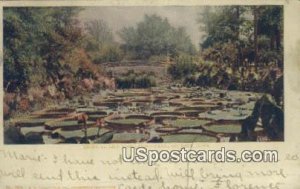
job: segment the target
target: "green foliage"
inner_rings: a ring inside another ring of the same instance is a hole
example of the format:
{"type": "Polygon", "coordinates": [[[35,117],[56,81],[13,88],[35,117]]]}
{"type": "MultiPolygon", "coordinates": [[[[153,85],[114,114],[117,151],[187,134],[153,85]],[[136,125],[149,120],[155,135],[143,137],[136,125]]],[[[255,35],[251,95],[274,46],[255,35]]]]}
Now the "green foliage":
{"type": "Polygon", "coordinates": [[[194,62],[194,58],[192,56],[186,55],[181,55],[175,59],[175,64],[171,64],[168,68],[168,72],[172,77],[174,79],[182,79],[182,78],[195,73],[197,70],[197,66],[194,62]]]}
{"type": "Polygon", "coordinates": [[[154,75],[142,73],[144,74],[138,74],[131,70],[121,77],[117,78],[116,80],[117,88],[127,89],[130,88],[147,88],[156,86],[156,83],[154,75]]]}
{"type": "Polygon", "coordinates": [[[212,46],[207,48],[203,50],[202,55],[204,59],[213,61],[219,63],[228,63],[236,62],[237,56],[238,51],[234,44],[233,44],[230,42],[223,43],[219,42],[215,43],[212,46]]]}
{"type": "Polygon", "coordinates": [[[58,77],[59,73],[63,69],[60,63],[65,55],[81,43],[81,31],[77,24],[75,17],[79,10],[76,8],[28,8],[30,7],[14,8],[10,7],[4,9],[4,77],[4,86],[6,90],[11,91],[21,90],[22,91],[26,91],[29,85],[33,83],[37,83],[48,78],[54,78],[58,77]]]}
{"type": "Polygon", "coordinates": [[[85,23],[85,25],[89,38],[87,42],[87,50],[90,51],[97,51],[102,48],[105,44],[108,44],[113,43],[113,35],[112,30],[111,30],[106,22],[102,20],[95,20],[85,23]]]}
{"type": "Polygon", "coordinates": [[[206,34],[205,38],[201,45],[202,48],[207,48],[213,45],[214,43],[219,42],[223,42],[236,41],[237,39],[237,33],[239,29],[238,25],[243,21],[240,17],[237,17],[237,12],[238,12],[242,11],[240,6],[229,6],[227,7],[206,7],[200,15],[199,21],[201,25],[200,26],[200,27],[206,34]]]}
{"type": "Polygon", "coordinates": [[[92,62],[97,64],[107,62],[114,62],[122,60],[124,55],[123,51],[119,48],[119,46],[114,40],[112,30],[111,30],[106,22],[102,20],[95,20],[89,22],[85,24],[87,32],[87,35],[85,39],[85,48],[89,55],[92,60],[92,62]]]}
{"type": "Polygon", "coordinates": [[[123,48],[126,52],[133,52],[136,58],[146,59],[154,55],[163,55],[175,57],[180,52],[191,54],[195,54],[195,48],[192,43],[184,28],[176,28],[172,27],[166,18],[164,19],[156,15],[145,15],[143,22],[138,23],[136,28],[132,27],[123,28],[119,34],[124,41],[123,48]]]}
{"type": "MultiPolygon", "coordinates": [[[[258,24],[259,25],[258,32],[259,35],[265,35],[269,37],[270,39],[275,40],[277,40],[273,42],[278,44],[276,44],[277,49],[282,48],[281,46],[282,44],[280,40],[282,39],[276,39],[277,37],[281,38],[281,37],[283,30],[283,7],[281,6],[262,6],[264,7],[259,7],[257,11],[259,15],[258,24]]],[[[274,44],[270,44],[272,49],[274,44]]]]}
{"type": "Polygon", "coordinates": [[[280,66],[283,60],[283,56],[274,56],[277,58],[266,58],[266,54],[271,55],[282,54],[283,17],[283,6],[221,6],[219,7],[206,7],[199,16],[200,27],[206,34],[203,41],[200,45],[201,46],[203,55],[206,60],[211,60],[220,63],[224,63],[229,62],[231,66],[238,67],[243,65],[243,61],[255,62],[257,65],[267,64],[271,61],[276,62],[280,66]]]}
{"type": "Polygon", "coordinates": [[[97,52],[93,53],[90,53],[91,58],[94,63],[97,64],[108,62],[114,62],[121,61],[123,58],[124,54],[122,50],[116,45],[104,45],[101,50],[97,52]]]}

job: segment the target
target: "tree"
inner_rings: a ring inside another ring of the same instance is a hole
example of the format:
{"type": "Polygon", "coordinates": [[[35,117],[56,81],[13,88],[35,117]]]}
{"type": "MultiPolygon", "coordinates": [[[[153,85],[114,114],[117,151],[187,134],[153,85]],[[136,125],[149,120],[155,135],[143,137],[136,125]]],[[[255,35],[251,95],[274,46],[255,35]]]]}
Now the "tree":
{"type": "Polygon", "coordinates": [[[70,7],[66,8],[35,8],[23,7],[21,8],[5,8],[4,12],[4,87],[9,91],[15,91],[17,90],[26,91],[30,83],[31,84],[37,84],[43,81],[48,77],[55,79],[60,76],[60,71],[63,70],[61,62],[65,54],[69,52],[80,44],[82,35],[75,16],[79,13],[79,9],[70,7]]]}
{"type": "MultiPolygon", "coordinates": [[[[201,13],[198,20],[200,27],[206,34],[201,45],[202,50],[206,57],[215,57],[211,53],[215,54],[220,48],[218,47],[234,44],[237,50],[236,54],[231,54],[230,56],[235,58],[230,58],[235,67],[241,66],[246,59],[252,62],[257,66],[261,63],[275,62],[282,63],[282,33],[283,35],[282,26],[282,6],[227,6],[225,7],[206,7],[201,13]]],[[[221,60],[211,59],[211,60],[223,63],[229,58],[221,58],[229,55],[225,53],[221,51],[217,53],[220,54],[221,60]]]]}
{"type": "Polygon", "coordinates": [[[282,48],[282,44],[283,24],[283,7],[281,6],[263,6],[265,7],[260,7],[260,14],[258,20],[258,35],[265,35],[269,37],[270,39],[270,49],[272,50],[277,49],[275,50],[279,50],[282,48]]]}
{"type": "Polygon", "coordinates": [[[132,27],[124,28],[120,31],[120,37],[124,40],[123,48],[128,52],[133,52],[137,58],[141,58],[146,59],[154,55],[162,55],[171,56],[175,57],[180,52],[191,54],[195,53],[195,49],[191,41],[184,28],[175,28],[171,26],[167,18],[162,18],[156,15],[145,15],[144,20],[137,24],[136,28],[132,27]]]}
{"type": "Polygon", "coordinates": [[[206,35],[204,37],[204,41],[200,45],[202,49],[212,48],[215,49],[216,45],[229,45],[233,44],[238,51],[234,54],[228,55],[221,51],[219,52],[220,56],[218,61],[222,63],[229,59],[225,57],[232,56],[229,58],[233,61],[229,63],[234,67],[240,65],[241,59],[241,50],[240,27],[241,23],[245,20],[240,16],[244,13],[244,9],[238,6],[229,6],[227,7],[206,7],[203,11],[199,16],[198,22],[200,23],[200,29],[205,31],[206,35]]]}
{"type": "Polygon", "coordinates": [[[102,20],[94,20],[86,23],[85,22],[85,27],[90,39],[88,42],[89,50],[97,50],[101,49],[104,45],[105,44],[114,43],[112,30],[111,30],[106,22],[102,20]]]}
{"type": "Polygon", "coordinates": [[[206,33],[204,37],[204,41],[200,44],[201,48],[206,48],[211,47],[214,43],[219,42],[223,42],[234,41],[238,40],[239,25],[242,21],[240,15],[244,11],[240,7],[236,6],[230,6],[228,7],[205,7],[203,11],[199,15],[198,21],[200,25],[200,29],[206,33]]]}
{"type": "Polygon", "coordinates": [[[197,65],[195,64],[192,56],[186,55],[181,55],[175,59],[175,64],[171,64],[168,68],[168,72],[173,78],[174,79],[181,79],[185,77],[189,76],[195,73],[197,69],[197,65]]]}
{"type": "Polygon", "coordinates": [[[122,38],[125,43],[121,45],[121,46],[127,54],[130,52],[135,52],[135,49],[138,45],[138,41],[137,43],[138,37],[138,35],[136,29],[133,27],[124,27],[119,33],[120,37],[122,38]]]}
{"type": "Polygon", "coordinates": [[[105,21],[101,20],[94,20],[89,22],[85,23],[86,34],[85,39],[85,48],[87,52],[91,58],[93,63],[97,64],[105,62],[115,62],[121,60],[123,56],[123,53],[119,47],[119,44],[114,41],[113,33],[111,29],[105,21]]]}

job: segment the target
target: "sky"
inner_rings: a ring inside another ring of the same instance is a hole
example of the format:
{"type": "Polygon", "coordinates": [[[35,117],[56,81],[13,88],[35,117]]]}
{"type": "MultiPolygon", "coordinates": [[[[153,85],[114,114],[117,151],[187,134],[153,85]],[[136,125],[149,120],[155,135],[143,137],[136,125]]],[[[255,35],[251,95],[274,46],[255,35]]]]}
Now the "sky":
{"type": "Polygon", "coordinates": [[[190,36],[192,41],[198,49],[198,47],[201,39],[204,33],[199,30],[199,24],[197,23],[197,19],[201,10],[201,7],[193,6],[165,6],[129,7],[131,6],[126,7],[122,6],[123,7],[88,7],[81,11],[79,18],[82,22],[101,19],[105,21],[113,31],[115,39],[120,42],[120,38],[117,33],[117,32],[121,30],[123,27],[134,26],[139,22],[143,20],[145,14],[156,14],[164,18],[166,17],[171,25],[175,27],[185,27],[187,32],[190,36]]]}

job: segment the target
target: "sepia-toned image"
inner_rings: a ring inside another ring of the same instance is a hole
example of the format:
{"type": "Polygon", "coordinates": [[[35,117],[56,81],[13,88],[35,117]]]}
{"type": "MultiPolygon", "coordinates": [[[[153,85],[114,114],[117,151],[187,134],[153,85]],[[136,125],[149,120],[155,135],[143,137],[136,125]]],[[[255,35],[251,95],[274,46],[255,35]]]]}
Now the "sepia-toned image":
{"type": "Polygon", "coordinates": [[[178,6],[133,6],[25,7],[3,7],[3,98],[4,144],[93,144],[116,143],[188,143],[251,142],[284,141],[284,119],[283,76],[284,22],[282,5],[178,6]]]}

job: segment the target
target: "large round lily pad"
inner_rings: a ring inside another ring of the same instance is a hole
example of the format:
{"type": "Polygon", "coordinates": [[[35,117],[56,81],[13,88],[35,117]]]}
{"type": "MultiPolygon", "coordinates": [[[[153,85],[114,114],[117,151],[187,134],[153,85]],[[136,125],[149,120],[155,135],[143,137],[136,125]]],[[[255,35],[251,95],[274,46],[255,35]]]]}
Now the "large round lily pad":
{"type": "Polygon", "coordinates": [[[151,117],[147,115],[139,114],[131,114],[133,115],[129,115],[124,118],[129,119],[140,119],[151,120],[151,117]]]}
{"type": "Polygon", "coordinates": [[[98,138],[93,141],[93,143],[99,144],[104,143],[108,143],[112,140],[113,136],[113,132],[107,132],[103,134],[98,137],[98,138]]]}
{"type": "MultiPolygon", "coordinates": [[[[58,129],[57,131],[52,131],[55,132],[60,136],[65,139],[72,138],[80,138],[78,139],[85,137],[85,131],[82,129],[70,131],[66,131],[58,129]]],[[[96,127],[92,127],[87,129],[87,137],[90,138],[96,137],[99,133],[99,136],[109,131],[109,130],[102,128],[101,127],[99,131],[99,128],[96,127]]]]}
{"type": "Polygon", "coordinates": [[[53,120],[54,119],[48,118],[43,118],[31,117],[27,117],[25,118],[16,120],[12,120],[12,122],[16,125],[14,126],[25,127],[30,127],[41,126],[45,124],[45,122],[53,120]]]}
{"type": "Polygon", "coordinates": [[[238,121],[243,120],[250,115],[249,112],[237,111],[233,109],[229,109],[227,110],[215,110],[210,112],[200,113],[198,117],[200,118],[204,118],[216,120],[233,121],[238,121]]]}
{"type": "Polygon", "coordinates": [[[31,114],[40,118],[60,118],[70,113],[71,112],[56,111],[58,112],[54,111],[41,111],[39,112],[35,112],[31,114]]]}
{"type": "Polygon", "coordinates": [[[92,121],[96,121],[98,119],[104,118],[108,116],[106,115],[90,115],[89,114],[88,119],[92,121]]]}
{"type": "Polygon", "coordinates": [[[217,142],[218,140],[217,138],[212,136],[200,134],[169,134],[171,135],[166,135],[162,136],[162,138],[164,143],[175,143],[173,142],[180,143],[184,143],[201,142],[217,142]]]}
{"type": "Polygon", "coordinates": [[[191,117],[197,117],[199,113],[203,112],[200,110],[188,110],[185,109],[181,110],[177,110],[182,113],[186,116],[191,117]]]}
{"type": "Polygon", "coordinates": [[[70,107],[63,106],[59,106],[57,107],[53,107],[46,110],[46,112],[71,112],[75,111],[75,109],[70,107]]]}
{"type": "Polygon", "coordinates": [[[112,102],[100,101],[96,101],[92,103],[94,104],[92,105],[96,106],[105,107],[114,108],[118,107],[118,103],[116,102],[112,102]]]}
{"type": "Polygon", "coordinates": [[[89,115],[107,115],[107,112],[102,110],[99,110],[95,108],[78,108],[76,111],[79,113],[85,113],[89,115]]]}
{"type": "Polygon", "coordinates": [[[160,128],[156,128],[155,131],[158,132],[164,133],[177,132],[181,130],[183,128],[173,127],[158,127],[160,128]]]}
{"type": "Polygon", "coordinates": [[[174,127],[189,128],[194,127],[198,127],[206,124],[210,122],[210,121],[198,119],[178,119],[174,120],[166,120],[162,122],[166,125],[169,125],[174,127]]]}
{"type": "Polygon", "coordinates": [[[176,119],[184,115],[183,113],[177,112],[154,112],[156,113],[152,113],[151,116],[151,117],[155,118],[155,121],[160,122],[166,119],[176,119]]]}
{"type": "MultiPolygon", "coordinates": [[[[47,129],[53,130],[56,129],[61,128],[63,130],[73,130],[80,129],[84,127],[83,123],[78,123],[78,121],[74,120],[65,120],[61,121],[57,121],[47,122],[45,124],[47,129]]],[[[88,127],[91,126],[95,125],[95,122],[93,121],[87,121],[87,125],[88,127]]]]}
{"type": "Polygon", "coordinates": [[[212,124],[214,125],[204,126],[204,128],[208,131],[214,132],[216,133],[220,133],[231,134],[240,133],[241,131],[241,125],[237,124],[212,124]]]}
{"type": "Polygon", "coordinates": [[[155,112],[150,115],[153,117],[164,116],[168,117],[166,116],[182,116],[183,114],[179,112],[155,112]]]}
{"type": "Polygon", "coordinates": [[[186,109],[193,110],[197,110],[201,111],[214,109],[218,107],[218,105],[206,104],[201,104],[199,105],[190,105],[186,106],[186,109]]]}
{"type": "Polygon", "coordinates": [[[28,133],[32,132],[37,133],[41,133],[45,132],[45,127],[43,126],[37,126],[33,127],[23,127],[21,128],[21,132],[25,135],[28,133]]]}
{"type": "Polygon", "coordinates": [[[118,119],[108,121],[111,123],[119,124],[134,125],[138,125],[143,123],[149,120],[147,119],[139,119],[129,118],[127,119],[118,119]]]}
{"type": "Polygon", "coordinates": [[[115,133],[113,136],[112,141],[110,142],[115,143],[133,143],[140,142],[145,140],[145,136],[144,134],[136,133],[115,133]]]}

